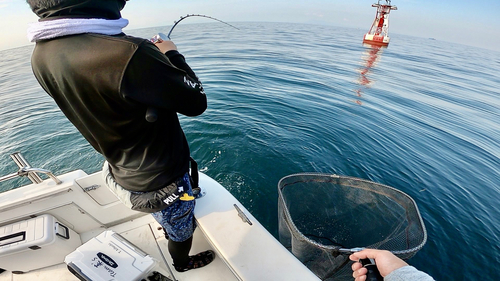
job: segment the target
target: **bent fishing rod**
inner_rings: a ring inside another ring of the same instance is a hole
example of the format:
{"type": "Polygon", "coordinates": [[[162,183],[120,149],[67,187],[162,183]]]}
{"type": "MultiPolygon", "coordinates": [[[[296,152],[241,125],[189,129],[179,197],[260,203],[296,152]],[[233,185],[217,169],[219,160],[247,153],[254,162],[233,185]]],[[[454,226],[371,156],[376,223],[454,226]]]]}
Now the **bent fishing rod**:
{"type": "Polygon", "coordinates": [[[189,17],[203,17],[218,21],[229,26],[238,30],[239,30],[238,28],[228,23],[213,17],[208,16],[199,14],[189,14],[185,16],[181,16],[179,20],[178,21],[174,21],[174,24],[167,35],[167,37],[170,41],[170,37],[172,32],[177,25],[183,20],[189,17]]]}
{"type": "Polygon", "coordinates": [[[216,18],[210,16],[199,14],[188,14],[185,16],[181,16],[179,20],[175,21],[174,20],[174,24],[166,36],[164,33],[159,33],[150,39],[153,43],[156,43],[160,41],[171,40],[171,35],[175,27],[183,20],[189,17],[202,17],[207,18],[218,21],[222,23],[238,30],[240,29],[228,23],[216,18]]]}
{"type": "MultiPolygon", "coordinates": [[[[164,41],[171,40],[171,38],[170,37],[175,27],[183,20],[190,17],[202,17],[207,18],[218,21],[229,26],[238,30],[240,29],[228,23],[216,18],[205,15],[197,14],[188,14],[185,16],[181,16],[179,20],[175,21],[168,34],[166,35],[162,33],[159,33],[151,38],[150,40],[152,43],[156,43],[164,41]]],[[[156,108],[152,107],[148,107],[147,111],[146,112],[145,119],[149,122],[155,122],[158,118],[158,113],[156,108]]]]}

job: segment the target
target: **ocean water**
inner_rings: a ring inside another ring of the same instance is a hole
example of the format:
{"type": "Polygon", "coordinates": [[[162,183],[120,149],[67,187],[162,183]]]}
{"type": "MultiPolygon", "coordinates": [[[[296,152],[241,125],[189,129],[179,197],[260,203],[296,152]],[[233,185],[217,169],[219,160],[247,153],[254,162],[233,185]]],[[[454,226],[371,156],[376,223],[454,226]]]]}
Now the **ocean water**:
{"type": "MultiPolygon", "coordinates": [[[[250,210],[273,235],[277,236],[277,182],[285,175],[302,172],[323,172],[363,178],[394,187],[408,194],[416,201],[428,231],[428,242],[409,263],[429,273],[437,280],[496,280],[500,263],[500,77],[500,53],[441,41],[391,34],[392,40],[388,48],[378,48],[361,44],[361,38],[366,31],[327,26],[275,23],[235,23],[239,30],[217,23],[193,24],[181,23],[171,37],[203,83],[208,97],[209,107],[203,115],[194,118],[180,117],[193,154],[201,170],[221,183],[250,210]]],[[[0,176],[12,173],[18,169],[8,155],[18,150],[36,167],[49,169],[58,175],[79,168],[91,173],[99,170],[103,160],[78,133],[39,86],[31,73],[30,62],[32,46],[0,51],[0,176]]],[[[168,26],[127,32],[132,35],[148,38],[157,33],[170,31],[168,26]]],[[[27,183],[26,178],[0,183],[0,192],[27,183]]]]}

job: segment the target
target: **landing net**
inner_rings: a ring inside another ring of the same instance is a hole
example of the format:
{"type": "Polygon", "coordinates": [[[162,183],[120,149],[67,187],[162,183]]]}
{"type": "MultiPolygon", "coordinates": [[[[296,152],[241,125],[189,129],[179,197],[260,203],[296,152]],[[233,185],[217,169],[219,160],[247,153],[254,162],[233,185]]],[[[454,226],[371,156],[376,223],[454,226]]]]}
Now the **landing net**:
{"type": "Polygon", "coordinates": [[[398,190],[388,186],[356,178],[343,176],[322,174],[294,174],[281,179],[278,185],[279,200],[279,234],[280,242],[286,247],[303,263],[322,280],[352,280],[351,262],[347,255],[338,253],[340,248],[354,248],[358,247],[388,250],[404,260],[411,258],[421,249],[427,240],[427,236],[424,224],[414,200],[406,194],[398,190]]]}

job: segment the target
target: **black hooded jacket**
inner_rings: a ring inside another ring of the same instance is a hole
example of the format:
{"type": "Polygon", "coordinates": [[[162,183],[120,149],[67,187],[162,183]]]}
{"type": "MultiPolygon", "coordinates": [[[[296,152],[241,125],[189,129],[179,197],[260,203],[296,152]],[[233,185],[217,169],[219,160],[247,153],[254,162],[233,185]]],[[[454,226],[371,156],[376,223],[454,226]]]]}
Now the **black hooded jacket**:
{"type": "MultiPolygon", "coordinates": [[[[207,106],[206,97],[200,82],[181,54],[176,51],[170,51],[164,54],[153,44],[147,40],[128,36],[124,34],[109,36],[97,34],[81,34],[61,37],[37,42],[32,58],[32,66],[34,74],[42,87],[56,102],[63,112],[95,149],[103,155],[110,164],[113,175],[116,181],[125,188],[132,191],[148,191],[157,190],[171,183],[189,169],[189,147],[179,122],[177,113],[189,116],[197,116],[204,112],[207,106]],[[158,112],[158,120],[152,123],[145,121],[147,107],[155,107],[158,112]]],[[[31,7],[44,20],[73,17],[84,18],[102,18],[113,19],[120,18],[120,11],[125,1],[119,0],[98,0],[80,1],[71,0],[58,5],[52,9],[31,7]]]]}
{"type": "Polygon", "coordinates": [[[27,0],[32,10],[41,20],[51,20],[61,18],[89,18],[118,19],[121,17],[121,11],[125,5],[125,0],[27,0]]]}

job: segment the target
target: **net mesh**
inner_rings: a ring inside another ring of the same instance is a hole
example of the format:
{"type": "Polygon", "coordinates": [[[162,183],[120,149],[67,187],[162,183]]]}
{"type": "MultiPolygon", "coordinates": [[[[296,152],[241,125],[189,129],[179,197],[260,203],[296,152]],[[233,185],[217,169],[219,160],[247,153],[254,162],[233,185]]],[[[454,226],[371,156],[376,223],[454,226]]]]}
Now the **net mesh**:
{"type": "Polygon", "coordinates": [[[300,260],[322,280],[352,280],[351,262],[347,255],[338,253],[340,248],[354,248],[358,247],[388,250],[402,259],[410,259],[425,244],[427,236],[424,224],[414,200],[406,194],[398,190],[388,186],[361,179],[336,175],[316,174],[294,174],[281,179],[278,185],[279,201],[278,205],[279,217],[279,234],[280,242],[286,247],[300,260]]]}

